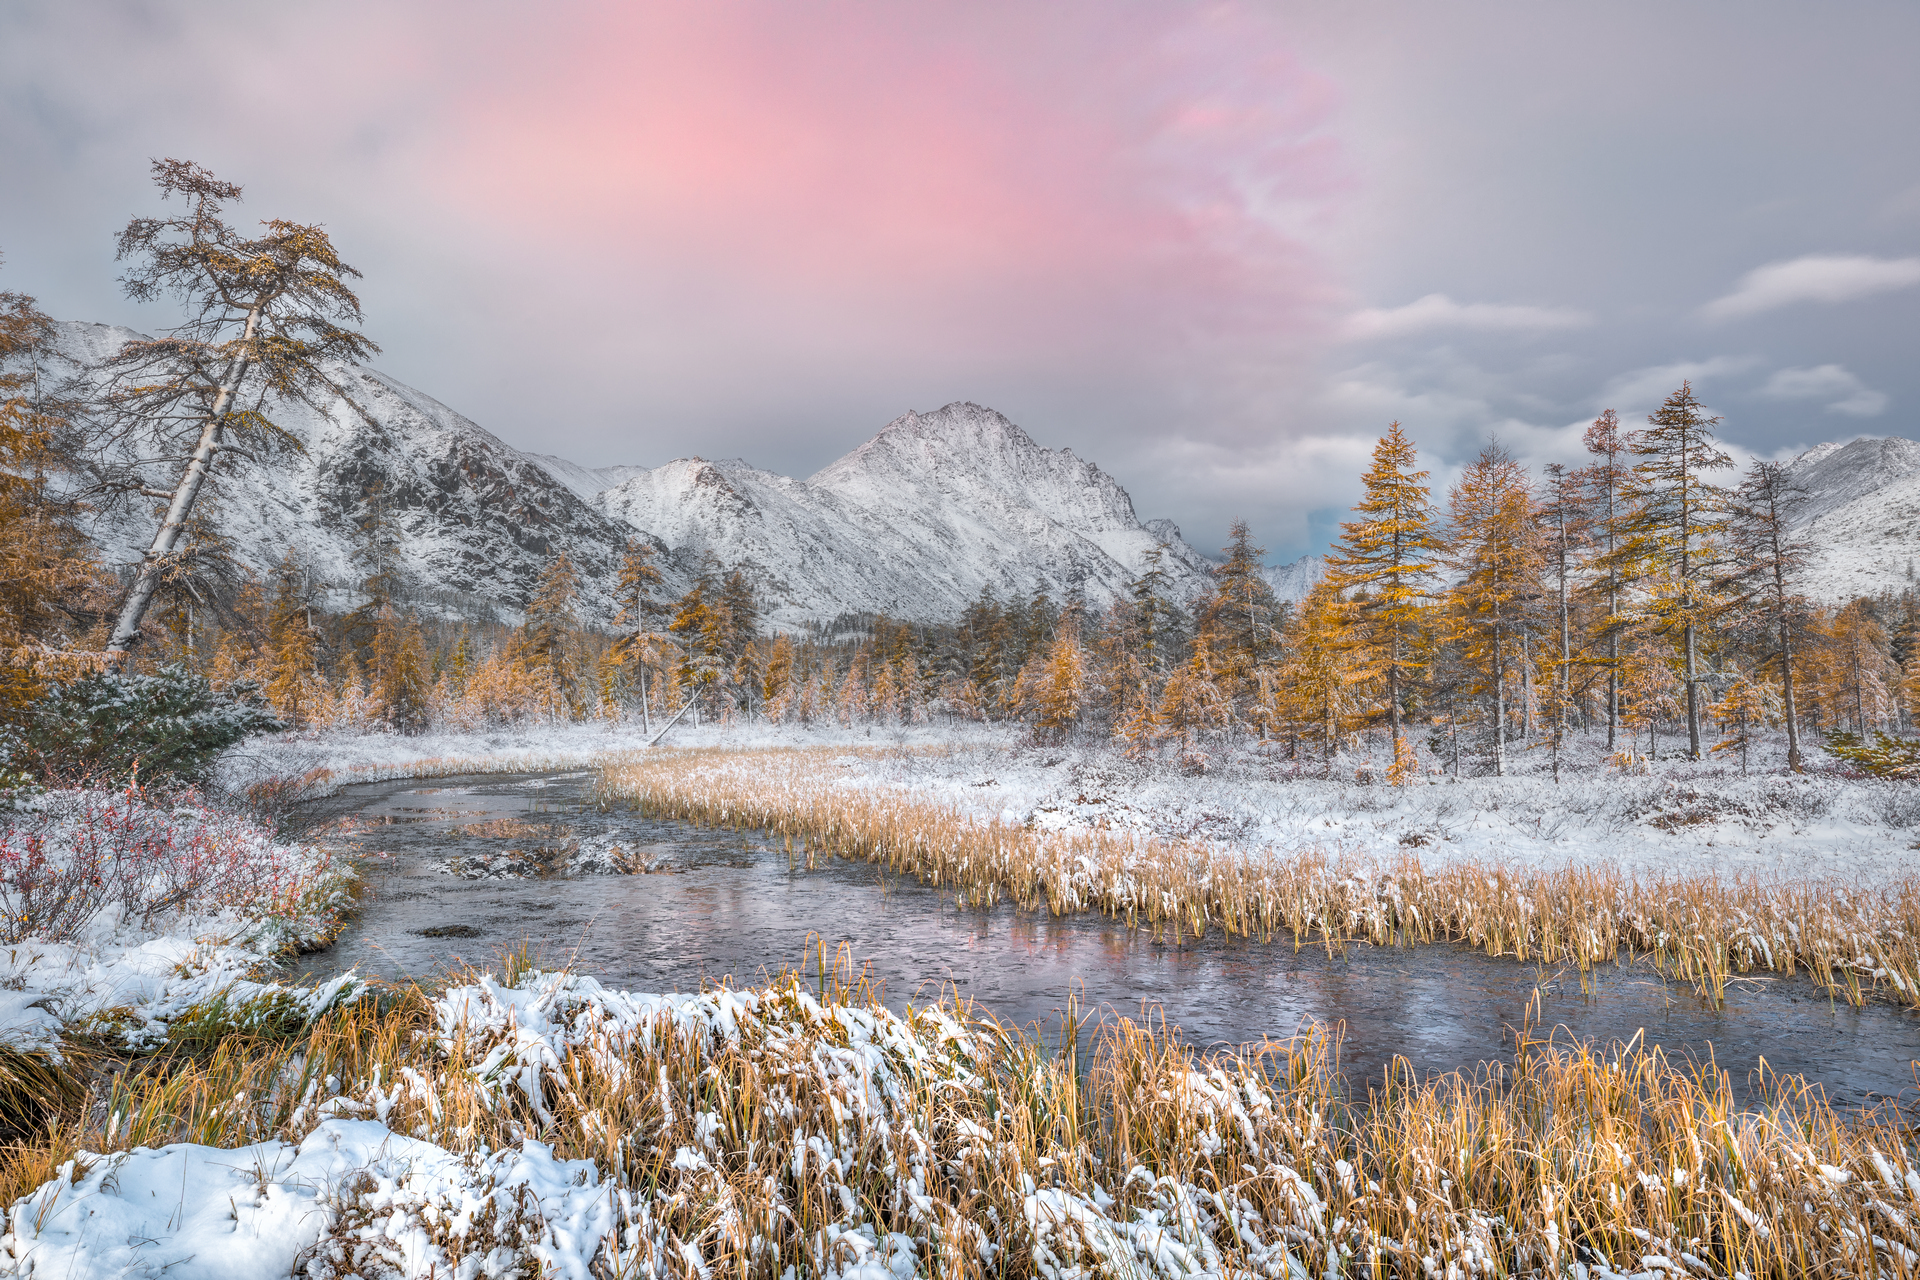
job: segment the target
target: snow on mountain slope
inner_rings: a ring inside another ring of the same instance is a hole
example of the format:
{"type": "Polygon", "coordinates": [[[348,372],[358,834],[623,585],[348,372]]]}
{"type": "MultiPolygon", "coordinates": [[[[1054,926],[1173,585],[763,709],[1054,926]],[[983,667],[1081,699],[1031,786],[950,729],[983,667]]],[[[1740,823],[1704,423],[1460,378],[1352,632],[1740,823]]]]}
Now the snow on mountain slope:
{"type": "Polygon", "coordinates": [[[619,465],[598,468],[588,467],[554,455],[535,453],[521,453],[523,457],[547,471],[549,475],[563,483],[578,496],[591,503],[599,493],[622,483],[637,474],[645,472],[647,468],[635,465],[619,465]]]}
{"type": "MultiPolygon", "coordinates": [[[[1126,589],[1161,539],[1137,520],[1129,495],[1109,475],[1067,450],[1041,449],[1026,432],[997,412],[971,403],[955,403],[929,414],[909,413],[889,424],[873,439],[811,477],[807,487],[839,496],[869,529],[890,529],[933,554],[927,570],[964,599],[991,585],[1002,596],[1045,589],[1058,598],[1077,585],[1097,604],[1126,589]]],[[[1167,565],[1176,595],[1189,599],[1208,585],[1191,556],[1175,555],[1167,565]]]]}
{"type": "MultiPolygon", "coordinates": [[[[221,460],[203,509],[239,559],[264,575],[292,548],[321,581],[349,589],[365,575],[353,562],[373,493],[379,492],[400,537],[402,568],[414,588],[480,597],[517,614],[553,553],[565,550],[582,573],[582,617],[609,618],[621,552],[628,537],[645,536],[661,551],[668,591],[677,594],[706,562],[744,567],[760,589],[768,622],[789,627],[858,611],[919,620],[950,620],[989,587],[1004,600],[1044,592],[1060,601],[1078,589],[1095,608],[1127,589],[1162,543],[1173,594],[1185,602],[1207,589],[1209,561],[1184,542],[1171,522],[1140,523],[1125,489],[1097,467],[1066,450],[1045,450],[1003,415],[969,402],[902,416],[862,446],[803,482],[739,462],[684,458],[659,467],[585,467],[555,456],[519,452],[437,400],[372,369],[342,366],[329,371],[345,394],[271,413],[305,451],[259,467],[236,456],[221,460]]],[[[93,532],[114,564],[135,563],[153,534],[154,517],[146,503],[97,516],[93,532]]],[[[105,325],[61,324],[58,348],[80,365],[95,365],[137,334],[105,325]]],[[[174,473],[154,467],[147,481],[170,489],[174,473]]]]}
{"type": "Polygon", "coordinates": [[[1790,463],[1789,473],[1809,494],[1797,520],[1813,549],[1803,577],[1803,590],[1812,598],[1834,603],[1915,585],[1916,560],[1920,560],[1920,442],[1897,437],[1817,445],[1790,463]]]}
{"type": "MultiPolygon", "coordinates": [[[[585,611],[596,614],[609,608],[620,555],[633,530],[608,518],[523,455],[439,401],[371,369],[340,366],[328,372],[348,396],[327,397],[317,408],[295,403],[270,411],[274,421],[301,442],[304,452],[258,466],[234,454],[218,463],[202,508],[242,562],[265,574],[293,548],[322,581],[351,586],[365,576],[352,562],[371,493],[380,485],[389,517],[399,530],[401,565],[412,587],[455,591],[497,602],[511,612],[524,603],[550,556],[564,549],[581,571],[585,611]]],[[[144,504],[132,511],[102,513],[93,531],[111,563],[137,562],[157,526],[144,504]]],[[[136,335],[131,330],[103,325],[62,323],[56,349],[83,364],[93,364],[136,335]]],[[[169,489],[176,476],[169,470],[154,467],[150,477],[169,489]]]]}
{"type": "MultiPolygon", "coordinates": [[[[770,616],[788,624],[857,610],[916,619],[951,619],[989,587],[1005,600],[1044,591],[1058,601],[1077,588],[1097,607],[1126,589],[1166,534],[1140,524],[1127,494],[1110,476],[1066,450],[1044,450],[1016,425],[989,409],[961,402],[926,415],[909,412],[851,453],[803,481],[756,469],[743,462],[682,459],[635,475],[597,496],[600,509],[664,540],[683,569],[693,570],[703,557],[745,565],[763,583],[770,616]]],[[[1171,532],[1168,566],[1176,595],[1188,599],[1206,587],[1206,561],[1171,532]]]]}
{"type": "Polygon", "coordinates": [[[1263,575],[1279,601],[1296,603],[1305,599],[1310,592],[1326,575],[1327,567],[1324,555],[1308,555],[1287,564],[1266,567],[1263,575]]]}

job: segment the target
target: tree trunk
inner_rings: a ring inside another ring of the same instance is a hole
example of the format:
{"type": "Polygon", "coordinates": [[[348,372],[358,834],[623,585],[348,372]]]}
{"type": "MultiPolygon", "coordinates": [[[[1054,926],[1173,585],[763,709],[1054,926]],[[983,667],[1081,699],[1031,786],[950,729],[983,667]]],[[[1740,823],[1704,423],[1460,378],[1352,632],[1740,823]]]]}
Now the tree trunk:
{"type": "Polygon", "coordinates": [[[107,646],[109,669],[123,671],[131,649],[138,642],[142,621],[159,584],[161,567],[177,545],[221,443],[225,420],[234,392],[249,369],[251,345],[257,326],[259,311],[257,305],[249,314],[243,341],[246,345],[218,389],[212,409],[173,494],[166,516],[142,562],[140,570],[118,617],[107,646]]]}
{"type": "MultiPolygon", "coordinates": [[[[1616,749],[1616,736],[1619,719],[1619,642],[1617,633],[1609,633],[1609,664],[1607,702],[1607,745],[1610,753],[1616,749]]],[[[1613,611],[1610,604],[1610,618],[1613,611]]]]}
{"type": "Polygon", "coordinates": [[[1398,666],[1390,661],[1387,672],[1388,716],[1391,752],[1394,759],[1398,761],[1398,748],[1401,736],[1401,729],[1399,712],[1398,666]]]}
{"type": "Polygon", "coordinates": [[[1504,659],[1500,626],[1496,625],[1493,632],[1494,716],[1494,759],[1496,776],[1505,776],[1506,748],[1506,705],[1504,679],[1504,659]]]}
{"type": "MultiPolygon", "coordinates": [[[[1700,724],[1696,667],[1695,634],[1693,625],[1689,621],[1684,631],[1686,690],[1686,711],[1690,758],[1697,761],[1701,759],[1700,724]]],[[[1687,601],[1690,608],[1692,599],[1689,594],[1687,601]]]]}
{"type": "Polygon", "coordinates": [[[1797,719],[1788,621],[1785,607],[1783,602],[1780,607],[1780,638],[1784,692],[1784,711],[1788,740],[1788,766],[1790,771],[1801,772],[1801,761],[1797,727],[1797,719]]]}

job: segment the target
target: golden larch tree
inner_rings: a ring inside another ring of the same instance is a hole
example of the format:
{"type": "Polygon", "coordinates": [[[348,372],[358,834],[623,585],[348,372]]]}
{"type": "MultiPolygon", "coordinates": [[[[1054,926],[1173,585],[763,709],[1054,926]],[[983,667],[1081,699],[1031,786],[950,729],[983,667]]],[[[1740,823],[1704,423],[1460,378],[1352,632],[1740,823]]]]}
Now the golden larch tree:
{"type": "Polygon", "coordinates": [[[1420,654],[1424,612],[1430,603],[1436,558],[1444,550],[1436,528],[1426,471],[1416,469],[1416,451],[1396,420],[1375,446],[1370,466],[1363,476],[1364,496],[1353,509],[1359,519],[1341,524],[1342,536],[1327,560],[1327,585],[1342,600],[1347,643],[1353,656],[1354,676],[1381,684],[1387,721],[1396,757],[1399,750],[1403,698],[1424,667],[1420,654]]]}

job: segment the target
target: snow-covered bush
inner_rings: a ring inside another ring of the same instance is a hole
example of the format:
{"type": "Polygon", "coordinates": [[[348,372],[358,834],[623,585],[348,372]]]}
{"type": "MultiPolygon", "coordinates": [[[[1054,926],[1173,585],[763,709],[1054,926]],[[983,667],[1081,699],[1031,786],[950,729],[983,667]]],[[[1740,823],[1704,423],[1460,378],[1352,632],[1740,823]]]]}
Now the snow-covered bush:
{"type": "Polygon", "coordinates": [[[175,667],[151,675],[97,673],[51,689],[25,708],[23,721],[9,746],[9,765],[54,781],[78,781],[117,786],[136,775],[149,782],[166,779],[200,782],[220,754],[249,735],[283,727],[252,685],[243,683],[216,692],[204,677],[175,667]]]}
{"type": "Polygon", "coordinates": [[[11,943],[30,937],[58,942],[79,937],[107,912],[113,924],[151,931],[166,914],[190,905],[198,913],[232,906],[264,918],[304,915],[325,863],[306,851],[276,844],[268,831],[246,817],[210,806],[191,792],[163,804],[150,793],[131,786],[121,791],[78,789],[48,791],[33,798],[0,825],[0,941],[11,943]]]}

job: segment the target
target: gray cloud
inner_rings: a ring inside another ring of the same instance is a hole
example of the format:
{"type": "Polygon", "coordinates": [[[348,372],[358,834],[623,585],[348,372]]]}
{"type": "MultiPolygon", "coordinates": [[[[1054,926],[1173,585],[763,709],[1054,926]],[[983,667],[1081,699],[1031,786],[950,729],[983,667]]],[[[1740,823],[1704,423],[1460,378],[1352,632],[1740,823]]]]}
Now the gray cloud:
{"type": "Polygon", "coordinates": [[[263,7],[225,0],[20,0],[0,8],[0,286],[35,293],[56,315],[157,326],[165,315],[118,298],[110,238],[129,215],[152,209],[147,159],[186,155],[248,185],[247,214],[323,220],[358,267],[383,366],[517,444],[603,463],[734,455],[806,475],[902,412],[966,397],[1002,408],[1042,441],[1093,457],[1132,490],[1142,515],[1170,515],[1203,547],[1243,515],[1277,557],[1304,552],[1357,494],[1359,467],[1389,419],[1401,418],[1441,483],[1493,433],[1530,459],[1578,461],[1578,428],[1605,406],[1632,420],[1690,376],[1723,414],[1728,444],[1772,457],[1848,425],[1918,436],[1920,291],[1899,283],[1920,250],[1920,153],[1908,136],[1920,112],[1920,7],[1889,0],[1815,9],[1778,0],[1727,8],[1650,2],[1524,10],[1502,0],[1372,11],[1345,6],[1049,6],[941,1],[914,9],[921,37],[895,40],[876,12],[828,0],[798,20],[747,0],[707,7],[742,27],[820,22],[847,40],[772,42],[726,84],[826,83],[862,132],[741,113],[732,88],[706,96],[697,121],[665,99],[600,110],[576,61],[592,45],[697,60],[711,51],[675,35],[676,6],[557,0],[538,15],[505,0],[263,7]],[[787,186],[715,201],[664,230],[642,216],[654,205],[727,176],[727,134],[687,146],[681,134],[711,116],[749,141],[775,129],[793,175],[855,182],[848,210],[883,239],[922,199],[969,210],[934,237],[902,236],[884,270],[848,271],[834,255],[859,239],[794,220],[787,186]],[[1031,216],[1053,217],[1047,255],[995,258],[1031,216]],[[1116,174],[1141,198],[1129,223],[1095,218],[1116,174]],[[999,110],[1013,122],[984,154],[966,126],[999,110]],[[547,166],[566,147],[584,147],[593,163],[566,176],[547,166]],[[1080,186],[1059,185],[1050,161],[1085,163],[1080,186]],[[645,27],[629,45],[606,33],[622,14],[645,27]],[[1156,228],[1200,228],[1181,255],[1156,228]],[[758,257],[731,237],[758,227],[758,257]],[[1059,268],[1084,250],[1100,270],[1059,268]],[[1272,177],[1318,174],[1298,190],[1272,177]]]}
{"type": "Polygon", "coordinates": [[[1464,331],[1537,333],[1579,328],[1592,324],[1593,316],[1577,309],[1489,303],[1457,303],[1444,294],[1434,293],[1396,308],[1367,308],[1354,313],[1345,321],[1344,335],[1357,340],[1400,337],[1438,331],[1464,331]]]}
{"type": "Polygon", "coordinates": [[[1826,412],[1856,417],[1873,417],[1882,414],[1890,401],[1888,396],[1867,386],[1854,374],[1836,363],[1810,368],[1789,368],[1776,371],[1760,389],[1762,395],[1789,400],[1823,400],[1826,412]]]}
{"type": "Polygon", "coordinates": [[[1745,274],[1734,291],[1705,305],[1701,313],[1712,321],[1742,318],[1804,302],[1841,303],[1920,285],[1920,257],[1886,259],[1863,255],[1817,254],[1765,265],[1745,274]]]}

